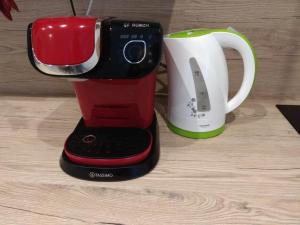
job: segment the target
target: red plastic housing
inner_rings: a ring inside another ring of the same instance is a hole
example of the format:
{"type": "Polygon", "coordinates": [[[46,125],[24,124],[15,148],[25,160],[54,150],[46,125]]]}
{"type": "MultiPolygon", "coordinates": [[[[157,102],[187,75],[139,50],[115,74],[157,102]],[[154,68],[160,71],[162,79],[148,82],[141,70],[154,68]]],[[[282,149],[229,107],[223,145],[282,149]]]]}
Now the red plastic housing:
{"type": "Polygon", "coordinates": [[[39,19],[34,22],[32,26],[32,43],[33,51],[39,61],[45,64],[56,65],[73,65],[80,64],[87,61],[93,54],[95,47],[95,34],[96,18],[90,17],[61,17],[57,18],[49,18],[39,19]]]}
{"type": "Polygon", "coordinates": [[[149,74],[144,77],[137,79],[102,79],[73,82],[75,91],[77,96],[84,120],[86,127],[126,127],[145,128],[149,127],[152,122],[154,113],[154,99],[156,76],[154,71],[153,73],[149,74]]]}

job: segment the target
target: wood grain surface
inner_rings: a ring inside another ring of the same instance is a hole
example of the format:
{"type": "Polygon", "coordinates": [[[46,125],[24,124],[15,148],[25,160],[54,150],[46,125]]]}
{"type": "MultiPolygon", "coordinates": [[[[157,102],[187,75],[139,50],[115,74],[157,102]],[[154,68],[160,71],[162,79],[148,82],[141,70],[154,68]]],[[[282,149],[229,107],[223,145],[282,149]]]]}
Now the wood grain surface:
{"type": "MultiPolygon", "coordinates": [[[[218,137],[207,140],[193,140],[180,137],[169,131],[164,120],[165,114],[167,85],[165,72],[158,75],[157,91],[162,94],[157,97],[156,105],[159,121],[161,145],[161,158],[156,168],[146,176],[132,181],[108,183],[83,181],[70,177],[61,171],[58,162],[65,139],[75,126],[80,116],[80,112],[70,84],[66,81],[42,76],[33,69],[27,60],[26,45],[26,29],[28,24],[38,17],[72,15],[68,1],[54,0],[16,0],[22,12],[14,14],[14,22],[8,22],[0,15],[0,199],[0,224],[7,225],[57,224],[74,225],[104,224],[109,225],[264,225],[300,225],[300,143],[299,136],[273,105],[280,103],[299,103],[300,93],[300,0],[224,0],[97,0],[92,11],[92,15],[115,16],[124,18],[157,20],[163,24],[166,33],[188,28],[232,26],[247,35],[256,48],[259,62],[259,70],[251,99],[234,112],[228,115],[225,133],[218,137]]],[[[231,96],[238,88],[241,80],[242,64],[239,55],[232,51],[226,51],[229,60],[231,96]]],[[[84,14],[87,1],[75,0],[75,6],[79,14],[84,14]]]]}
{"type": "MultiPolygon", "coordinates": [[[[163,25],[166,33],[189,28],[210,27],[210,28],[231,26],[247,35],[252,42],[257,52],[259,65],[256,83],[251,97],[296,98],[300,97],[300,51],[300,0],[294,0],[228,0],[224,1],[216,0],[153,0],[149,3],[149,0],[96,0],[91,15],[102,16],[114,16],[132,19],[143,19],[160,21],[163,25]]],[[[52,16],[71,15],[71,10],[68,1],[54,0],[50,2],[46,0],[35,1],[31,0],[16,0],[22,12],[14,14],[14,22],[9,22],[0,17],[0,94],[13,95],[39,96],[44,95],[58,96],[74,94],[68,82],[42,76],[33,69],[27,60],[26,51],[26,26],[35,19],[41,17],[52,16]]],[[[239,55],[230,51],[228,55],[230,67],[231,90],[232,94],[239,88],[243,67],[239,55]]],[[[88,2],[84,0],[75,0],[74,3],[79,15],[83,15],[88,2]]]]}
{"type": "MultiPolygon", "coordinates": [[[[175,135],[168,130],[164,119],[166,98],[161,96],[157,98],[157,110],[159,121],[161,145],[161,156],[157,167],[149,174],[141,178],[130,181],[109,183],[83,181],[70,177],[61,171],[58,162],[65,139],[75,126],[80,114],[75,98],[17,97],[0,97],[0,224],[9,225],[55,224],[76,225],[100,224],[113,225],[203,225],[300,225],[300,140],[298,135],[283,118],[274,106],[274,100],[249,100],[239,109],[228,116],[225,133],[215,138],[207,140],[192,140],[175,135]]],[[[281,103],[296,103],[292,100],[281,103]]]]}

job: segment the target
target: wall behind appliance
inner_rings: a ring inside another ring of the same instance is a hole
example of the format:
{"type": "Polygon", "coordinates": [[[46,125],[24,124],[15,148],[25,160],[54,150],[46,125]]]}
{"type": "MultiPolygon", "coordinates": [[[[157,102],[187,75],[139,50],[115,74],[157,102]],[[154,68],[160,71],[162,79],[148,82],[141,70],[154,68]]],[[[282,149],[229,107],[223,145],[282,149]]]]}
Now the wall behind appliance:
{"type": "MultiPolygon", "coordinates": [[[[300,98],[300,0],[228,0],[224,1],[214,0],[106,0],[95,0],[91,15],[112,16],[133,19],[140,19],[161,21],[166,32],[172,32],[188,28],[211,27],[224,27],[231,26],[247,35],[256,48],[259,64],[259,68],[255,86],[251,97],[300,98]]],[[[26,29],[28,24],[38,17],[71,15],[71,9],[68,1],[54,0],[17,0],[21,13],[14,13],[14,22],[8,22],[0,15],[0,95],[49,95],[53,96],[66,95],[73,95],[72,87],[67,81],[41,76],[32,68],[27,59],[26,50],[26,29]]],[[[241,81],[242,63],[238,54],[232,51],[226,51],[230,61],[231,93],[236,91],[241,81]]],[[[88,0],[73,0],[79,15],[84,14],[88,0]]],[[[159,75],[159,79],[165,81],[165,75],[159,75]]]]}

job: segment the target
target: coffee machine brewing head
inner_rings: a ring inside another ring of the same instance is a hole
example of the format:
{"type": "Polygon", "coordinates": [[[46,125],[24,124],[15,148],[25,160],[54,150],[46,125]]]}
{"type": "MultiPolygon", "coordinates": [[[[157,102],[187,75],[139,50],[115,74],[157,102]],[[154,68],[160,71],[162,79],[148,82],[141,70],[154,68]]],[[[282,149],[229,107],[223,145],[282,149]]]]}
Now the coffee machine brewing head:
{"type": "Polygon", "coordinates": [[[28,26],[28,54],[31,64],[40,72],[46,75],[58,77],[84,79],[132,79],[139,78],[151,73],[156,69],[160,62],[162,43],[162,29],[159,23],[120,20],[111,18],[105,19],[89,17],[61,17],[57,18],[47,18],[39,19],[28,26]]]}

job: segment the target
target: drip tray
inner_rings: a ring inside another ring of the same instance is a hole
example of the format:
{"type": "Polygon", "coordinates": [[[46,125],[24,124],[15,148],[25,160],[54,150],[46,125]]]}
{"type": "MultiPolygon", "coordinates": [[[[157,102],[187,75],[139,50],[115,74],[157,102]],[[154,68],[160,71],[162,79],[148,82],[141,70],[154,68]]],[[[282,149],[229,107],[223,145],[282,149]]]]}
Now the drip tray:
{"type": "Polygon", "coordinates": [[[147,130],[135,128],[100,128],[96,129],[86,128],[83,124],[79,124],[78,128],[72,133],[68,139],[66,144],[65,149],[68,153],[74,155],[78,157],[95,158],[104,159],[115,159],[133,157],[142,153],[151,147],[152,142],[152,138],[151,133],[147,130]]]}
{"type": "Polygon", "coordinates": [[[60,165],[63,171],[72,176],[86,180],[101,181],[117,181],[133,179],[145,175],[153,169],[157,163],[159,158],[159,139],[156,115],[155,115],[152,123],[147,129],[129,128],[89,128],[84,125],[82,118],[73,132],[68,138],[65,144],[65,147],[60,160],[60,165]]]}

